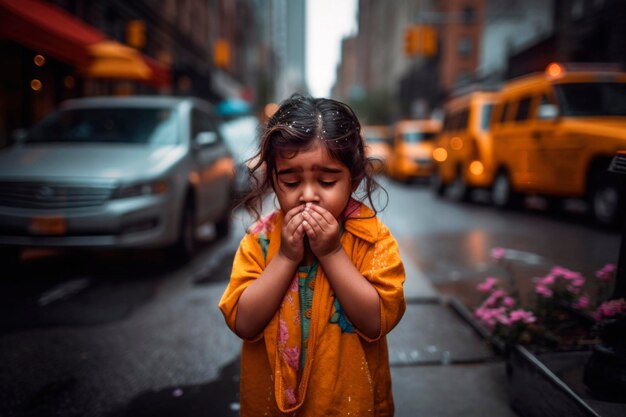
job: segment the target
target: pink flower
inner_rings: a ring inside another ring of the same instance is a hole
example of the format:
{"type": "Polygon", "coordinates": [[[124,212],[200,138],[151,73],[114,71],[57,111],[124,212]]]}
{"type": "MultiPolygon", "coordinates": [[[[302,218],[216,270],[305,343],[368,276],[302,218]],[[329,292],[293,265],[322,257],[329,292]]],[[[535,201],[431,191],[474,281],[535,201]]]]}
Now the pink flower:
{"type": "Polygon", "coordinates": [[[615,264],[609,263],[603,267],[599,270],[595,274],[598,279],[604,281],[608,281],[612,279],[616,268],[615,264]]]}
{"type": "Polygon", "coordinates": [[[551,271],[551,274],[561,276],[567,280],[581,279],[585,280],[579,272],[572,271],[568,269],[558,266],[554,266],[551,271]]]}
{"type": "Polygon", "coordinates": [[[513,297],[505,297],[502,302],[504,306],[509,308],[513,307],[516,303],[515,299],[511,298],[513,297]]]}
{"type": "Polygon", "coordinates": [[[503,314],[502,314],[495,317],[497,321],[501,324],[505,326],[509,326],[512,324],[507,316],[503,314]]]}
{"type": "Polygon", "coordinates": [[[584,295],[580,297],[579,298],[572,306],[577,309],[584,309],[588,307],[589,305],[589,298],[586,296],[584,295]]]}
{"type": "Polygon", "coordinates": [[[547,285],[551,285],[555,283],[556,279],[554,275],[549,274],[549,275],[539,279],[538,281],[540,284],[547,285]]]}
{"type": "Polygon", "coordinates": [[[569,285],[566,287],[567,291],[568,291],[573,294],[578,294],[581,292],[581,288],[574,285],[569,285]]]}
{"type": "Polygon", "coordinates": [[[488,307],[494,307],[499,300],[499,299],[504,297],[508,294],[503,290],[500,289],[493,291],[487,299],[483,302],[483,306],[488,307]]]}
{"type": "Polygon", "coordinates": [[[598,320],[615,316],[621,314],[626,314],[626,301],[622,298],[620,299],[607,301],[601,304],[593,315],[598,320]]]}
{"type": "Polygon", "coordinates": [[[494,247],[496,248],[492,248],[490,253],[491,257],[498,260],[504,258],[506,254],[506,249],[505,249],[501,247],[494,247]]]}
{"type": "Polygon", "coordinates": [[[535,292],[541,295],[545,298],[549,298],[553,296],[553,291],[545,286],[540,284],[537,284],[535,288],[535,292]]]}
{"type": "Polygon", "coordinates": [[[481,292],[485,293],[490,292],[497,283],[497,279],[493,277],[488,277],[482,283],[477,286],[477,289],[481,292]]]}
{"type": "Polygon", "coordinates": [[[497,313],[496,309],[485,308],[483,307],[477,309],[474,314],[489,330],[493,330],[496,324],[495,316],[497,313]]]}
{"type": "Polygon", "coordinates": [[[525,323],[532,323],[536,321],[536,318],[532,312],[521,309],[517,309],[519,310],[515,310],[510,313],[510,319],[512,323],[519,321],[521,321],[525,323]]]}

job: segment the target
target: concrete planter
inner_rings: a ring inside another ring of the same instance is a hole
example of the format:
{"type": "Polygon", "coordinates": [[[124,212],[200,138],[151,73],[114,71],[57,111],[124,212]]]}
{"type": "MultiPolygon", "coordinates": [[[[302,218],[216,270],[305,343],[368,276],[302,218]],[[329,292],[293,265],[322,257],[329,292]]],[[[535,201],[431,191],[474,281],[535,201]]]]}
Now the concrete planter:
{"type": "Polygon", "coordinates": [[[559,416],[576,417],[622,417],[626,415],[626,404],[619,402],[602,400],[593,395],[583,382],[584,368],[591,354],[591,350],[563,351],[544,353],[535,353],[523,346],[515,345],[508,350],[507,363],[507,376],[509,383],[510,404],[521,417],[559,416]]]}
{"type": "MultiPolygon", "coordinates": [[[[585,366],[592,355],[592,348],[584,345],[575,350],[560,350],[548,352],[533,351],[531,347],[516,345],[507,346],[503,341],[491,339],[489,331],[482,326],[465,306],[456,299],[452,299],[448,302],[458,314],[482,337],[489,342],[493,349],[506,357],[509,399],[511,407],[522,417],[566,416],[571,417],[626,417],[626,403],[599,398],[597,394],[593,394],[583,381],[585,366]]],[[[622,397],[626,397],[625,391],[622,397]]]]}

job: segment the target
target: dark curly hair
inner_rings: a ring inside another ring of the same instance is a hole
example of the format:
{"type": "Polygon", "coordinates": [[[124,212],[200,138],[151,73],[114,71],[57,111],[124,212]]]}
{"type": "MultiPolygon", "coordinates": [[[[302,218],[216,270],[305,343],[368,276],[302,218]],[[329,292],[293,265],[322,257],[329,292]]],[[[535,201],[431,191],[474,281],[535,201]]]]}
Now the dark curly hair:
{"type": "Polygon", "coordinates": [[[269,190],[273,190],[275,186],[276,162],[277,156],[288,158],[294,157],[299,151],[307,150],[319,143],[327,150],[330,156],[345,165],[350,172],[352,185],[361,196],[354,196],[361,201],[367,200],[374,213],[378,213],[372,198],[374,191],[380,188],[386,196],[385,207],[389,196],[373,177],[373,162],[366,157],[360,124],[356,115],[348,105],[335,100],[294,94],[282,103],[261,130],[260,149],[250,160],[249,177],[252,184],[251,190],[240,203],[258,220],[261,215],[263,199],[269,190]]]}

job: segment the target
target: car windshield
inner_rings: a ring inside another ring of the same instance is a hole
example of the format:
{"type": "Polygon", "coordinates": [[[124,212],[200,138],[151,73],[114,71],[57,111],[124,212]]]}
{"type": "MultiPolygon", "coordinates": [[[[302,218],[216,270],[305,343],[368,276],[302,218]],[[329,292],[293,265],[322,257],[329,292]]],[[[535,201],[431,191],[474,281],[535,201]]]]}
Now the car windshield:
{"type": "Polygon", "coordinates": [[[174,115],[174,110],[163,108],[86,108],[61,110],[53,113],[34,126],[25,138],[25,143],[60,142],[83,143],[116,143],[166,145],[176,144],[178,140],[176,119],[174,115]]]}
{"type": "Polygon", "coordinates": [[[404,142],[409,143],[414,143],[434,140],[436,138],[437,134],[433,132],[411,132],[403,134],[403,138],[404,142]]]}
{"type": "Polygon", "coordinates": [[[568,83],[555,85],[555,90],[561,109],[560,108],[561,115],[574,117],[595,116],[626,116],[626,83],[608,82],[594,82],[590,83],[568,83]]]}

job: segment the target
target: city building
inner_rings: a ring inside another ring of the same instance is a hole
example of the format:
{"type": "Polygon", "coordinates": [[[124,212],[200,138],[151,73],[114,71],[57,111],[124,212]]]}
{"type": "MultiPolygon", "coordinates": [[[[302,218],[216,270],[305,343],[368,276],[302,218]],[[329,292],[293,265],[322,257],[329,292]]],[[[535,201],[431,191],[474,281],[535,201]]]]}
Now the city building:
{"type": "Polygon", "coordinates": [[[389,123],[404,117],[422,118],[436,115],[443,101],[457,89],[470,86],[495,85],[505,80],[536,71],[543,71],[551,61],[586,63],[614,63],[626,69],[626,2],[619,0],[403,0],[380,2],[372,0],[359,0],[358,31],[353,40],[343,41],[342,62],[337,69],[337,78],[333,91],[335,97],[352,103],[366,120],[377,117],[376,121],[389,123]]]}
{"type": "Polygon", "coordinates": [[[64,99],[93,95],[163,94],[194,95],[214,102],[233,97],[242,98],[256,105],[257,92],[268,77],[276,72],[272,40],[265,44],[260,34],[264,32],[263,8],[270,8],[278,1],[248,0],[151,0],[93,2],[85,0],[0,0],[0,58],[4,64],[0,76],[0,147],[10,142],[13,130],[27,128],[40,119],[64,99]]]}

